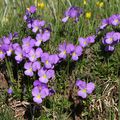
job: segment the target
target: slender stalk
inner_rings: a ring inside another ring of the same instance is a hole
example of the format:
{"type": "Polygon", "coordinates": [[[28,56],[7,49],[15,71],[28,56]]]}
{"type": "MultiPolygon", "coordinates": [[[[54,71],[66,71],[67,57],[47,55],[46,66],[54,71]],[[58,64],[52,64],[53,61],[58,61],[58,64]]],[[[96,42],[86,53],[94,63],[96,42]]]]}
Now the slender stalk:
{"type": "Polygon", "coordinates": [[[14,15],[16,15],[16,7],[17,9],[16,4],[15,0],[13,0],[13,7],[14,15]]]}
{"type": "Polygon", "coordinates": [[[6,16],[8,8],[8,0],[4,0],[5,8],[4,7],[4,12],[2,17],[2,21],[1,19],[2,22],[1,22],[3,27],[3,22],[6,16]]]}
{"type": "Polygon", "coordinates": [[[5,61],[6,65],[8,74],[10,78],[10,81],[13,83],[15,83],[15,78],[14,80],[12,69],[10,63],[7,58],[6,56],[5,61]]]}
{"type": "Polygon", "coordinates": [[[70,0],[67,0],[67,2],[68,2],[70,6],[72,6],[70,0]]]}

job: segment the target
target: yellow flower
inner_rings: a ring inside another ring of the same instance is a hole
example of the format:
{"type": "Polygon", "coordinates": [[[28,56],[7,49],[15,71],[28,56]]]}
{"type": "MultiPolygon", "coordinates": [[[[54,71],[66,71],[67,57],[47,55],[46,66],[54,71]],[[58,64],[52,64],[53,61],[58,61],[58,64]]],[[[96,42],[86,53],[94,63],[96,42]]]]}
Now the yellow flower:
{"type": "Polygon", "coordinates": [[[42,2],[40,3],[38,3],[38,7],[42,8],[42,10],[45,6],[46,5],[42,2]]]}
{"type": "Polygon", "coordinates": [[[96,1],[96,5],[99,7],[100,4],[99,0],[97,3],[96,1]]]}
{"type": "Polygon", "coordinates": [[[100,1],[96,2],[97,7],[102,8],[104,6],[104,2],[98,2],[100,1]]]}
{"type": "Polygon", "coordinates": [[[89,19],[91,18],[91,12],[87,12],[85,15],[86,18],[89,19]]]}
{"type": "Polygon", "coordinates": [[[104,6],[104,2],[100,2],[99,6],[100,8],[104,6]]]}
{"type": "Polygon", "coordinates": [[[84,0],[83,3],[85,6],[87,4],[87,0],[84,0]]]}

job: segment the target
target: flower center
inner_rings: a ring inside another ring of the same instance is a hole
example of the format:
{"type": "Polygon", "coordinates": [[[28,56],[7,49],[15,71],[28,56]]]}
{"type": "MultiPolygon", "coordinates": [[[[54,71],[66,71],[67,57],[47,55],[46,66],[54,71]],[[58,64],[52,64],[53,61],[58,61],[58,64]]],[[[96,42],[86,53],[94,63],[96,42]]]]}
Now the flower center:
{"type": "Polygon", "coordinates": [[[82,92],[86,93],[86,89],[83,89],[82,92]]]}
{"type": "Polygon", "coordinates": [[[33,60],[35,57],[35,55],[32,55],[33,60]]]}
{"type": "Polygon", "coordinates": [[[30,67],[29,72],[32,72],[32,68],[31,69],[30,67]]]}
{"type": "Polygon", "coordinates": [[[65,51],[64,49],[63,54],[66,54],[66,50],[65,51]]]}
{"type": "Polygon", "coordinates": [[[111,38],[109,38],[110,43],[113,39],[111,38]]]}
{"type": "Polygon", "coordinates": [[[114,22],[117,23],[118,23],[118,19],[115,19],[114,22]]]}
{"type": "Polygon", "coordinates": [[[12,49],[11,49],[7,52],[12,52],[12,49]]]}
{"type": "Polygon", "coordinates": [[[85,40],[84,42],[85,46],[87,43],[85,40]]]}
{"type": "Polygon", "coordinates": [[[3,54],[3,51],[0,50],[0,54],[3,54]]]}
{"type": "Polygon", "coordinates": [[[45,79],[48,77],[44,74],[43,77],[45,79]]]}
{"type": "Polygon", "coordinates": [[[39,99],[42,97],[38,94],[36,97],[39,99]]]}
{"type": "Polygon", "coordinates": [[[18,54],[19,57],[22,58],[22,54],[18,54]]]}
{"type": "Polygon", "coordinates": [[[75,56],[76,56],[76,53],[74,51],[72,55],[75,56]]]}
{"type": "Polygon", "coordinates": [[[28,11],[30,11],[30,8],[27,8],[28,11]]]}
{"type": "Polygon", "coordinates": [[[50,61],[46,60],[46,64],[50,63],[48,62],[50,61]]]}
{"type": "Polygon", "coordinates": [[[30,43],[28,42],[27,41],[26,46],[30,46],[30,43]]]}
{"type": "Polygon", "coordinates": [[[36,31],[39,29],[37,25],[35,28],[36,31]]]}
{"type": "Polygon", "coordinates": [[[41,38],[40,40],[37,41],[42,42],[41,38]]]}

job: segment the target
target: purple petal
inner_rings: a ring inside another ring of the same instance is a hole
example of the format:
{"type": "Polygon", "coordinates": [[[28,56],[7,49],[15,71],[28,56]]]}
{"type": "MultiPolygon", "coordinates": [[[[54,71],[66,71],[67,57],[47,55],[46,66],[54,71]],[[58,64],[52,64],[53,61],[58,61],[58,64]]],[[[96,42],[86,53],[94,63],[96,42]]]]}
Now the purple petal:
{"type": "Polygon", "coordinates": [[[36,53],[36,58],[40,58],[42,56],[43,52],[44,51],[40,48],[37,48],[36,51],[35,55],[36,53]]]}
{"type": "Polygon", "coordinates": [[[24,68],[27,69],[31,68],[32,64],[32,62],[27,62],[24,64],[24,68]]]}
{"type": "Polygon", "coordinates": [[[62,19],[62,23],[63,21],[64,23],[68,21],[69,17],[67,17],[69,16],[65,17],[62,19]]]}
{"type": "Polygon", "coordinates": [[[43,98],[44,98],[49,95],[49,91],[48,88],[43,88],[45,89],[42,89],[40,93],[42,99],[43,98]]]}
{"type": "Polygon", "coordinates": [[[42,39],[44,43],[45,42],[50,39],[50,31],[47,30],[46,29],[42,35],[42,39]]]}
{"type": "Polygon", "coordinates": [[[37,96],[39,93],[39,88],[38,87],[34,87],[32,90],[32,96],[37,96]]]}
{"type": "Polygon", "coordinates": [[[46,73],[46,74],[49,80],[51,77],[53,79],[55,76],[55,71],[53,70],[48,70],[46,73]]]}
{"type": "Polygon", "coordinates": [[[40,84],[42,83],[38,80],[35,80],[33,84],[34,86],[34,87],[42,85],[40,84]]]}
{"type": "Polygon", "coordinates": [[[86,90],[79,90],[78,92],[78,96],[83,97],[81,98],[86,98],[87,96],[86,90]]]}
{"type": "Polygon", "coordinates": [[[39,97],[35,97],[34,96],[33,101],[39,104],[42,103],[42,99],[40,97],[39,95],[39,97]]]}
{"type": "Polygon", "coordinates": [[[36,71],[40,69],[41,67],[41,65],[39,61],[35,61],[32,65],[32,66],[33,71],[36,71]]]}
{"type": "Polygon", "coordinates": [[[81,89],[86,89],[86,85],[87,86],[86,82],[81,80],[77,80],[76,82],[76,86],[80,87],[78,88],[81,89]]]}
{"type": "Polygon", "coordinates": [[[43,83],[48,83],[48,79],[46,75],[47,74],[43,75],[43,76],[39,78],[39,81],[43,83]]]}
{"type": "Polygon", "coordinates": [[[34,75],[32,69],[33,68],[29,68],[31,69],[25,70],[24,74],[25,72],[25,75],[32,77],[34,75]]]}
{"type": "Polygon", "coordinates": [[[87,93],[90,94],[92,93],[95,88],[95,84],[91,82],[89,84],[88,82],[86,89],[87,89],[87,93]]]}
{"type": "Polygon", "coordinates": [[[74,52],[72,55],[72,60],[77,61],[78,59],[78,55],[74,52]]]}
{"type": "Polygon", "coordinates": [[[69,43],[66,47],[66,51],[68,54],[73,52],[75,50],[75,46],[74,45],[70,43],[70,45],[69,43]]]}

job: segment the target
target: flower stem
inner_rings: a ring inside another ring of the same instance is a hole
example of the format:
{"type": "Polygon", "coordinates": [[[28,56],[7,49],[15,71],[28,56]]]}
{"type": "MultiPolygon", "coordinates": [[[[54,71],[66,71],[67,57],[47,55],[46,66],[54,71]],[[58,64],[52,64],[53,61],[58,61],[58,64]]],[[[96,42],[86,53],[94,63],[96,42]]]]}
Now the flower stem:
{"type": "Polygon", "coordinates": [[[7,58],[6,56],[5,61],[6,65],[8,74],[10,78],[10,81],[13,83],[15,83],[15,81],[12,70],[10,62],[7,58]]]}

